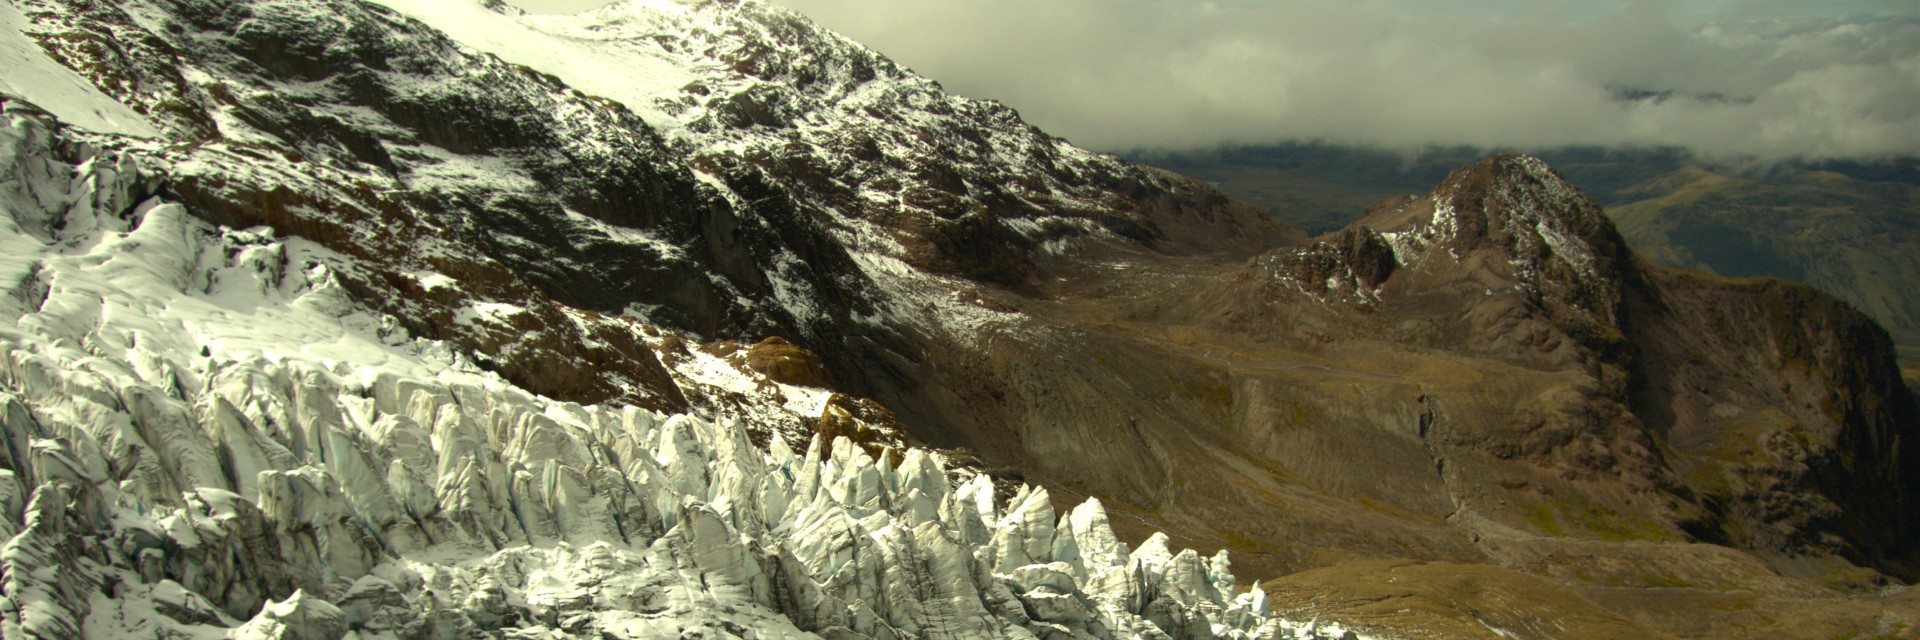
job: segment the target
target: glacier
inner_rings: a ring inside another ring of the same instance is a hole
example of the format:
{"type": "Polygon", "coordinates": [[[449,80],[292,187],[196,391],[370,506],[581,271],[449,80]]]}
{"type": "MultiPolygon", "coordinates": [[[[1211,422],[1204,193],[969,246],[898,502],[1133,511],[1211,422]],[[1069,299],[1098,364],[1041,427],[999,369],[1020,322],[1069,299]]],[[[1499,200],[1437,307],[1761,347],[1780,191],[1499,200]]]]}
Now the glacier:
{"type": "MultiPolygon", "coordinates": [[[[579,637],[634,638],[1353,638],[1340,626],[1275,618],[1257,584],[1242,592],[1227,556],[1172,550],[1161,533],[1132,548],[1118,539],[1097,499],[1060,513],[1044,487],[996,488],[993,478],[948,465],[939,452],[811,436],[762,425],[804,423],[826,391],[786,388],[806,401],[737,404],[673,414],[619,403],[579,406],[517,388],[450,343],[411,336],[391,318],[358,305],[337,276],[356,260],[301,237],[218,225],[167,195],[154,129],[99,92],[10,82],[0,110],[0,316],[0,475],[0,637],[323,638],[579,637]]],[[[713,357],[678,363],[677,383],[751,391],[780,387],[713,357]]],[[[4,43],[18,60],[39,55],[13,39],[4,43]]]]}

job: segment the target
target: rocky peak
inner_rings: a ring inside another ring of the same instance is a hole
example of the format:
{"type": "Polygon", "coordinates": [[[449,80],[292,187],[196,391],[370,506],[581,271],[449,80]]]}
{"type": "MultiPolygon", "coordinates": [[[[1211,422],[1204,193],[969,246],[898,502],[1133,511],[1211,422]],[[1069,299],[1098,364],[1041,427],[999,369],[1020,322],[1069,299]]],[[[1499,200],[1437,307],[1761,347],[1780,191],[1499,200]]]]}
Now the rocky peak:
{"type": "Polygon", "coordinates": [[[1620,340],[1620,308],[1627,291],[1638,278],[1630,253],[1598,203],[1569,183],[1537,157],[1505,153],[1455,171],[1424,198],[1374,213],[1354,225],[1380,234],[1401,270],[1409,273],[1400,291],[1411,294],[1448,291],[1476,297],[1510,293],[1529,314],[1546,320],[1560,333],[1593,350],[1610,351],[1620,340]]]}
{"type": "Polygon", "coordinates": [[[1407,293],[1459,289],[1477,295],[1514,291],[1564,325],[1589,325],[1587,329],[1617,330],[1617,309],[1632,272],[1626,246],[1597,203],[1566,181],[1537,157],[1505,153],[1455,171],[1425,197],[1379,208],[1349,227],[1323,236],[1308,246],[1279,250],[1262,259],[1282,278],[1314,296],[1345,289],[1361,304],[1380,299],[1391,275],[1405,272],[1400,290],[1407,293]]]}
{"type": "Polygon", "coordinates": [[[1442,202],[1452,214],[1452,248],[1459,250],[1492,248],[1504,251],[1517,272],[1532,271],[1534,276],[1560,276],[1619,281],[1625,245],[1595,200],[1571,185],[1538,158],[1517,153],[1497,156],[1451,173],[1434,192],[1436,207],[1442,202]]]}
{"type": "Polygon", "coordinates": [[[1436,251],[1445,252],[1455,262],[1463,262],[1468,254],[1486,250],[1497,252],[1514,279],[1532,289],[1595,280],[1616,284],[1623,274],[1624,244],[1597,203],[1561,177],[1538,158],[1521,154],[1501,154],[1453,172],[1422,201],[1388,214],[1401,214],[1401,221],[1371,216],[1360,223],[1382,230],[1394,244],[1396,256],[1405,266],[1414,266],[1436,251]],[[1415,207],[1426,216],[1404,214],[1415,207]]]}
{"type": "Polygon", "coordinates": [[[1559,328],[1593,348],[1619,340],[1621,298],[1633,277],[1630,254],[1623,240],[1596,201],[1567,182],[1538,157],[1507,153],[1455,171],[1433,192],[1437,219],[1443,206],[1451,215],[1452,235],[1446,247],[1454,256],[1484,250],[1503,260],[1508,276],[1559,328]]]}

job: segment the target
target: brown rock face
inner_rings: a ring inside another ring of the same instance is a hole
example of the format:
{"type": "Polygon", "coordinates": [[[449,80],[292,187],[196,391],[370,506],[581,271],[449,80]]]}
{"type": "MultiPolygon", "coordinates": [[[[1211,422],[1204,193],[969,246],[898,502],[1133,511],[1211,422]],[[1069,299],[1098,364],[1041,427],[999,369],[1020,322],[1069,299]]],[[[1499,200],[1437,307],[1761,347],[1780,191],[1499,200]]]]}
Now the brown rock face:
{"type": "Polygon", "coordinates": [[[818,355],[779,337],[770,337],[749,347],[746,352],[746,363],[749,368],[776,382],[800,386],[828,388],[832,386],[823,361],[818,355]]]}
{"type": "Polygon", "coordinates": [[[1653,274],[1659,297],[1645,296],[1633,301],[1630,330],[1638,349],[1634,406],[1675,458],[1673,466],[1708,510],[1685,525],[1703,539],[1747,548],[1831,551],[1909,580],[1920,576],[1920,551],[1910,533],[1920,526],[1920,444],[1913,435],[1920,413],[1900,377],[1889,335],[1857,310],[1806,285],[1773,280],[1731,280],[1694,273],[1663,271],[1653,274]]]}
{"type": "Polygon", "coordinates": [[[1724,566],[1723,552],[1743,558],[1741,585],[1781,579],[1822,598],[1842,598],[1821,577],[1856,564],[1887,579],[1911,579],[1917,542],[1901,538],[1920,509],[1913,394],[1901,384],[1884,333],[1855,311],[1801,284],[1709,278],[1651,266],[1631,255],[1595,204],[1534,158],[1504,155],[1456,172],[1427,196],[1378,211],[1351,228],[1244,262],[1116,249],[1088,249],[1102,265],[1038,258],[1055,280],[1036,297],[992,289],[1018,321],[969,346],[940,344],[898,370],[913,384],[871,386],[915,435],[930,441],[963,444],[1070,492],[1099,494],[1115,509],[1203,545],[1231,546],[1255,576],[1384,556],[1506,565],[1557,581],[1576,610],[1591,612],[1594,598],[1630,621],[1604,616],[1622,629],[1669,621],[1641,613],[1646,601],[1606,590],[1658,587],[1662,579],[1610,575],[1579,559],[1636,550],[1647,566],[1724,566]]]}

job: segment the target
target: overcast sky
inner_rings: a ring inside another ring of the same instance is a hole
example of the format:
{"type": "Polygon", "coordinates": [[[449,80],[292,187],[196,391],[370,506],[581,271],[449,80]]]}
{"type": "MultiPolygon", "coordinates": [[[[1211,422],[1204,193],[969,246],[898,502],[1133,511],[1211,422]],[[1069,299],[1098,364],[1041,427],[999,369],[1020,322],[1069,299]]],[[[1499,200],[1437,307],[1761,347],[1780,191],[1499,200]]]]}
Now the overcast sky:
{"type": "MultiPolygon", "coordinates": [[[[1871,158],[1920,154],[1920,3],[1913,0],[1794,1],[1784,0],[1214,0],[778,0],[967,96],[1000,99],[1046,130],[1099,150],[1205,148],[1225,144],[1319,141],[1410,149],[1433,145],[1540,148],[1575,144],[1684,146],[1709,156],[1766,158],[1871,158]]],[[[571,8],[567,0],[544,0],[549,8],[571,8]]]]}

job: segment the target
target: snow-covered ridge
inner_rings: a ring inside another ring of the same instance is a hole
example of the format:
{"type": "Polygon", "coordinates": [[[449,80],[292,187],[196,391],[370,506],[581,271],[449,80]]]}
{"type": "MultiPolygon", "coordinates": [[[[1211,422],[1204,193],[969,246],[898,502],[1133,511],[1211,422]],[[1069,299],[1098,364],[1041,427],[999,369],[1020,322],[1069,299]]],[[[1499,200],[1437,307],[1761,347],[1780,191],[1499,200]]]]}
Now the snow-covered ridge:
{"type": "Polygon", "coordinates": [[[843,438],[793,451],[779,434],[746,429],[754,415],[665,415],[629,406],[578,406],[528,394],[481,370],[445,344],[415,339],[342,293],[333,273],[353,261],[306,241],[211,225],[155,192],[155,174],[123,140],[67,132],[36,111],[9,107],[0,137],[0,228],[6,325],[0,340],[0,634],[9,637],[427,637],[457,635],[656,637],[692,632],[714,637],[1294,637],[1341,632],[1270,618],[1259,590],[1237,594],[1227,558],[1171,552],[1160,535],[1132,550],[1116,540],[1097,501],[1057,515],[1044,489],[1023,489],[1010,504],[996,505],[986,476],[955,487],[937,457],[913,448],[871,458],[843,438]]]}
{"type": "MultiPolygon", "coordinates": [[[[394,271],[451,273],[433,260],[491,258],[568,304],[610,314],[633,310],[659,322],[706,333],[720,326],[793,334],[855,320],[965,337],[994,319],[974,312],[957,325],[920,311],[948,300],[968,283],[944,276],[991,277],[1011,284],[1031,275],[1030,252],[1062,250],[1077,238],[1119,240],[1112,228],[1152,243],[1155,232],[1141,202],[1119,193],[1166,194],[1174,179],[1079,149],[1035,129],[1002,105],[951,96],[872,51],[762,2],[635,2],[580,16],[541,17],[489,10],[477,1],[272,0],[90,3],[24,0],[31,38],[153,122],[181,155],[192,155],[213,196],[239,200],[284,190],[319,209],[349,205],[387,228],[374,231],[325,216],[241,224],[342,226],[353,241],[399,261],[394,271]],[[994,263],[970,266],[955,246],[993,245],[994,263]],[[206,168],[204,148],[237,152],[206,168]],[[395,208],[408,225],[386,220],[395,208]],[[686,282],[669,292],[657,282],[686,282]],[[688,304],[657,304],[670,295],[688,304]]],[[[412,327],[440,322],[395,312],[412,327]]]]}
{"type": "Polygon", "coordinates": [[[720,182],[729,174],[752,170],[800,187],[832,222],[831,229],[848,246],[897,258],[909,255],[894,217],[928,218],[932,224],[963,217],[987,217],[1029,242],[1055,240],[1063,229],[1078,235],[1114,236],[1094,220],[1137,217],[1138,203],[1113,197],[1115,183],[1166,185],[1169,178],[1072,145],[1024,123],[1014,111],[998,103],[955,96],[870,49],[814,24],[790,10],[762,1],[629,0],[577,15],[526,15],[510,9],[491,10],[465,0],[372,0],[451,34],[466,45],[552,75],[580,90],[625,104],[687,154],[704,179],[720,182]]]}

